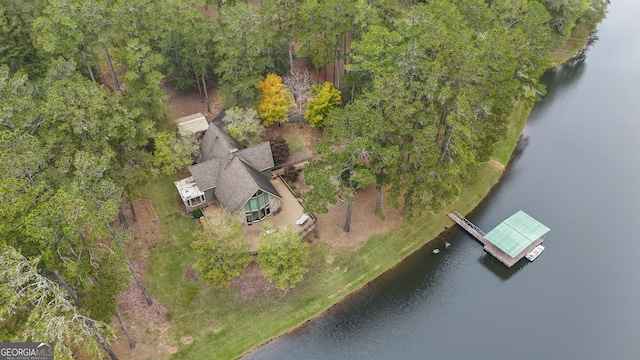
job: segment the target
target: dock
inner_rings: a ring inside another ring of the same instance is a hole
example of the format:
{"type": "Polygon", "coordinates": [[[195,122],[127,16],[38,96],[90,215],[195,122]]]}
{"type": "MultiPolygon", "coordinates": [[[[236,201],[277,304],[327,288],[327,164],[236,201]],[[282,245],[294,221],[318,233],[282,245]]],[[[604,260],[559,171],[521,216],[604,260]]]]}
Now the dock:
{"type": "Polygon", "coordinates": [[[454,211],[448,214],[448,217],[460,226],[481,243],[483,244],[484,250],[508,267],[512,266],[525,256],[532,261],[545,249],[541,245],[546,234],[551,230],[521,210],[498,225],[488,233],[486,233],[459,213],[454,211]],[[526,256],[531,255],[535,254],[535,256],[526,256]]]}

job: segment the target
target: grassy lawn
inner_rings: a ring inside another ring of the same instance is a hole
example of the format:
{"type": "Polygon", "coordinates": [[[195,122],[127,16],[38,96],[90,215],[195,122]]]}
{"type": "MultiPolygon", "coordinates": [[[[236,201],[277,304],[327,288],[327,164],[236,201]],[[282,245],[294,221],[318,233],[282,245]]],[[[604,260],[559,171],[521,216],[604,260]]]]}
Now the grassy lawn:
{"type": "Polygon", "coordinates": [[[178,296],[182,302],[190,302],[201,284],[183,282],[184,273],[195,260],[196,255],[190,246],[193,231],[199,228],[198,223],[186,216],[182,215],[178,206],[181,201],[173,182],[184,177],[184,173],[171,177],[163,177],[149,186],[146,192],[158,214],[162,231],[165,241],[151,254],[147,270],[147,280],[153,290],[153,295],[159,299],[166,306],[170,308],[174,301],[178,301],[178,296]],[[173,298],[171,302],[166,301],[173,298]]]}
{"type": "Polygon", "coordinates": [[[305,145],[302,139],[301,139],[296,135],[292,133],[287,137],[286,141],[289,146],[290,152],[291,155],[295,154],[303,150],[305,146],[305,145]]]}

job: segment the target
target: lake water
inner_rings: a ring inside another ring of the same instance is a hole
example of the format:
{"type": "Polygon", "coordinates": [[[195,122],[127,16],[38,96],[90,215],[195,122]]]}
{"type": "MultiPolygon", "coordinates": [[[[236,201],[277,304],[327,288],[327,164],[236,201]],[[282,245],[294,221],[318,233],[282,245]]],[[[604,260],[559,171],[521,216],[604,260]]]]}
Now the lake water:
{"type": "Polygon", "coordinates": [[[509,270],[484,252],[479,243],[455,226],[436,240],[436,245],[448,241],[453,245],[436,255],[426,247],[345,301],[296,331],[272,342],[247,355],[246,359],[611,359],[638,359],[640,334],[640,0],[614,0],[609,7],[609,14],[599,27],[599,42],[588,52],[585,62],[549,73],[543,78],[549,92],[536,106],[525,129],[520,146],[500,183],[489,197],[467,217],[487,231],[518,210],[523,210],[552,229],[544,243],[546,250],[534,263],[523,260],[509,270]]]}

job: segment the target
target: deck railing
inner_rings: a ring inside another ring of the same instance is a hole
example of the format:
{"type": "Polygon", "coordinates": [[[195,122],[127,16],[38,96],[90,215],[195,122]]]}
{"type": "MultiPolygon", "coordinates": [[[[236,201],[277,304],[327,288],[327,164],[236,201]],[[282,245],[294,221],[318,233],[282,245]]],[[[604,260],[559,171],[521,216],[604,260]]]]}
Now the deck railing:
{"type": "MultiPolygon", "coordinates": [[[[311,221],[307,221],[305,227],[300,230],[299,231],[299,232],[302,238],[303,237],[312,231],[315,227],[316,219],[314,215],[310,213],[306,214],[309,216],[311,221]]],[[[304,205],[301,200],[301,199],[296,196],[295,197],[295,193],[284,178],[280,175],[276,176],[281,180],[288,189],[297,201],[303,208],[304,210],[304,205]]]]}
{"type": "Polygon", "coordinates": [[[487,234],[469,220],[463,216],[459,213],[455,211],[452,212],[452,213],[470,227],[481,235],[484,236],[487,234]]]}

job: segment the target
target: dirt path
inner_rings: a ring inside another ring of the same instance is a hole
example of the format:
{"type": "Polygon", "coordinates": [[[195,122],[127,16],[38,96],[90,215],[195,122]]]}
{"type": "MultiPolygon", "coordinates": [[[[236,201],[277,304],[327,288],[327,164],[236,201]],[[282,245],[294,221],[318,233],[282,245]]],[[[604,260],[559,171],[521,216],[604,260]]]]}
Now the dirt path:
{"type": "Polygon", "coordinates": [[[505,165],[494,159],[490,159],[490,164],[495,167],[503,171],[506,169],[505,165]]]}

